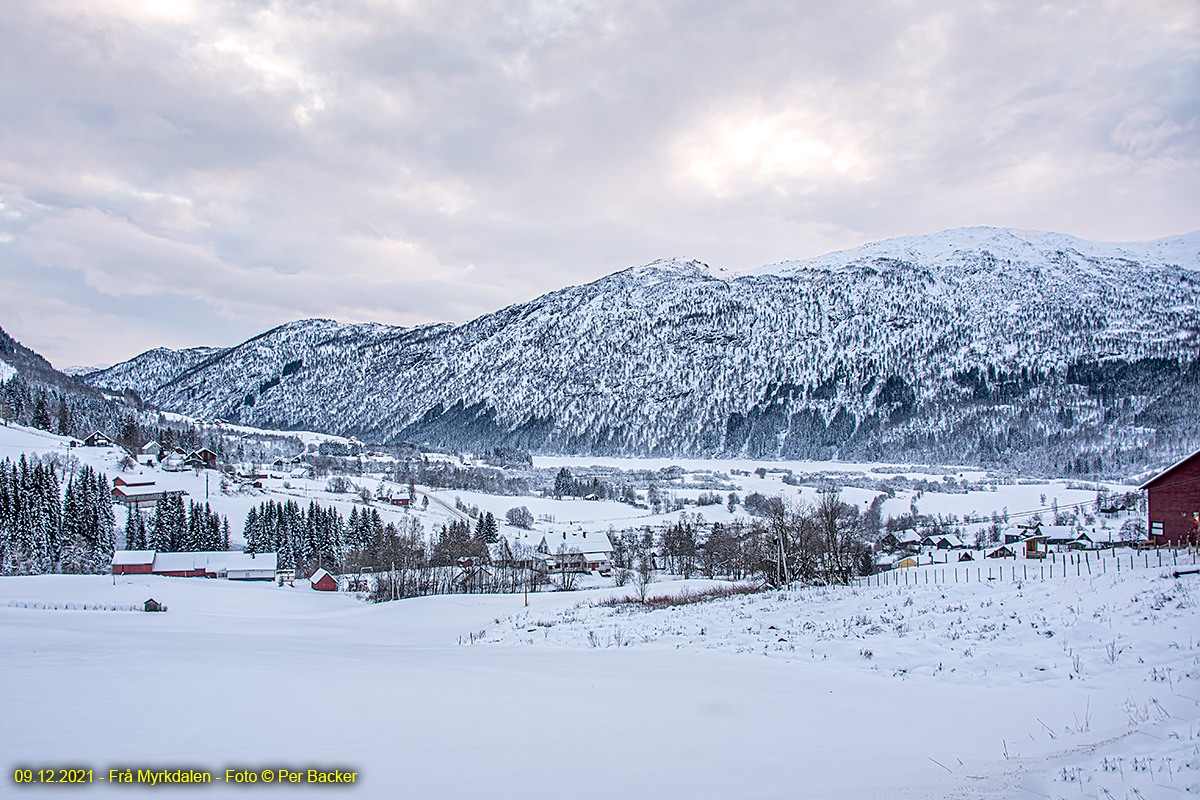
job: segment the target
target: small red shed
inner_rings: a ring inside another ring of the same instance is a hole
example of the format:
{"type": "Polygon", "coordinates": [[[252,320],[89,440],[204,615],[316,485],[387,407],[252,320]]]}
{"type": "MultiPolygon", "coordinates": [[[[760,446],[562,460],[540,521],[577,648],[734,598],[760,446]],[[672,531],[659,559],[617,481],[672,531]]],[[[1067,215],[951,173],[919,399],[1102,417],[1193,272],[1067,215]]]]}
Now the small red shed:
{"type": "Polygon", "coordinates": [[[1200,450],[1166,469],[1139,488],[1148,492],[1148,507],[1149,539],[1156,546],[1180,547],[1200,544],[1200,450]]]}
{"type": "Polygon", "coordinates": [[[332,575],[322,568],[318,568],[310,578],[310,582],[313,589],[319,591],[337,591],[338,587],[337,581],[332,575]]]}

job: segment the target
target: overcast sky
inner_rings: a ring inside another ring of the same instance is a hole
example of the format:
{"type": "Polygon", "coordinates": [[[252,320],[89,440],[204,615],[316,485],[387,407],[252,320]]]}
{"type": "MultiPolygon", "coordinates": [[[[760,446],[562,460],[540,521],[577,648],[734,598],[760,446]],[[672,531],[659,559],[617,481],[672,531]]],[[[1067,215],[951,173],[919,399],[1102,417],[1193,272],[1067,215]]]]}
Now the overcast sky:
{"type": "Polygon", "coordinates": [[[531,2],[92,0],[0,2],[0,326],[59,366],[118,362],[154,346],[232,345],[286,320],[315,316],[406,325],[458,321],[657,258],[681,255],[734,271],[891,237],[977,224],[1039,229],[1110,241],[1153,239],[1200,229],[1200,5],[1194,0],[1108,0],[1104,2],[965,2],[961,0],[669,2],[531,2]]]}

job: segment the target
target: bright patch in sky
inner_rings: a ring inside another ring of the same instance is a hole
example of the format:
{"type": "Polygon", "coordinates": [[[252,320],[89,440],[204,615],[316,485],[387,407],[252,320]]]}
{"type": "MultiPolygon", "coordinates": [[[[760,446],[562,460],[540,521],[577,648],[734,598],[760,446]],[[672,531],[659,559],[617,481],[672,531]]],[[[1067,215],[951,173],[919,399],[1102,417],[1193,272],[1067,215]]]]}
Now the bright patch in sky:
{"type": "Polygon", "coordinates": [[[684,144],[683,149],[690,161],[688,168],[690,173],[717,194],[727,194],[747,186],[751,188],[764,184],[780,186],[787,179],[804,179],[815,181],[839,177],[849,180],[863,180],[866,176],[866,160],[843,141],[837,141],[800,115],[778,115],[722,122],[702,138],[694,138],[684,144]]]}

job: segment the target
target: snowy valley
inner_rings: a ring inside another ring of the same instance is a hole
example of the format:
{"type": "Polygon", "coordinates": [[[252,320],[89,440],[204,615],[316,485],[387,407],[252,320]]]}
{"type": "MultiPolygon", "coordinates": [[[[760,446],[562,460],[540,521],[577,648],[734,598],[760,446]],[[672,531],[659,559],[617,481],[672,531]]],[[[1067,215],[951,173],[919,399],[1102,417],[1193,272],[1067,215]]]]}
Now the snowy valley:
{"type": "MultiPolygon", "coordinates": [[[[0,333],[0,670],[8,686],[10,783],[53,767],[89,770],[92,794],[129,793],[120,775],[178,770],[211,776],[208,787],[157,787],[160,794],[243,795],[251,773],[260,791],[293,797],[312,786],[278,786],[279,774],[353,774],[357,797],[1022,798],[1165,798],[1200,793],[1200,573],[1196,548],[1150,549],[1145,480],[1200,445],[1200,235],[1122,246],[1021,231],[979,228],[894,240],[730,277],[696,262],[666,261],[629,269],[464,323],[407,329],[311,319],[287,324],[232,348],[159,349],[75,380],[0,333]],[[269,561],[260,574],[234,574],[230,553],[269,561]]],[[[41,786],[39,793],[68,797],[80,788],[41,786]]]]}

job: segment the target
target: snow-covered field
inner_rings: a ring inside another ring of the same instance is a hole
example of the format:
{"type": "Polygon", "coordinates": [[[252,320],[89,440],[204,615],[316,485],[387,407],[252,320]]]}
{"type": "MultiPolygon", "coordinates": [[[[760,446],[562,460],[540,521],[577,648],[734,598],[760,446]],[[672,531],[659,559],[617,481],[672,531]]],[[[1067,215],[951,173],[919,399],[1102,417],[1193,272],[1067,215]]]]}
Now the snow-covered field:
{"type": "MultiPolygon", "coordinates": [[[[527,610],[520,595],[438,596],[371,606],[342,595],[272,585],[149,577],[54,576],[0,578],[0,669],[6,689],[1,751],[7,768],[48,765],[189,767],[223,773],[227,767],[337,767],[360,772],[359,784],[341,791],[361,797],[811,798],[956,797],[1166,798],[1200,792],[1200,577],[1152,568],[1043,581],[817,589],[764,593],[653,611],[593,605],[629,593],[624,587],[531,595],[527,610]],[[135,603],[152,597],[168,605],[167,614],[10,608],[9,601],[135,603]]],[[[652,595],[701,590],[711,582],[652,583],[652,595]]],[[[243,794],[247,789],[216,783],[191,795],[243,794]]],[[[126,793],[100,782],[89,794],[126,793]]],[[[292,796],[301,790],[275,786],[265,793],[292,796]]],[[[15,793],[10,773],[0,794],[15,793]]]]}

